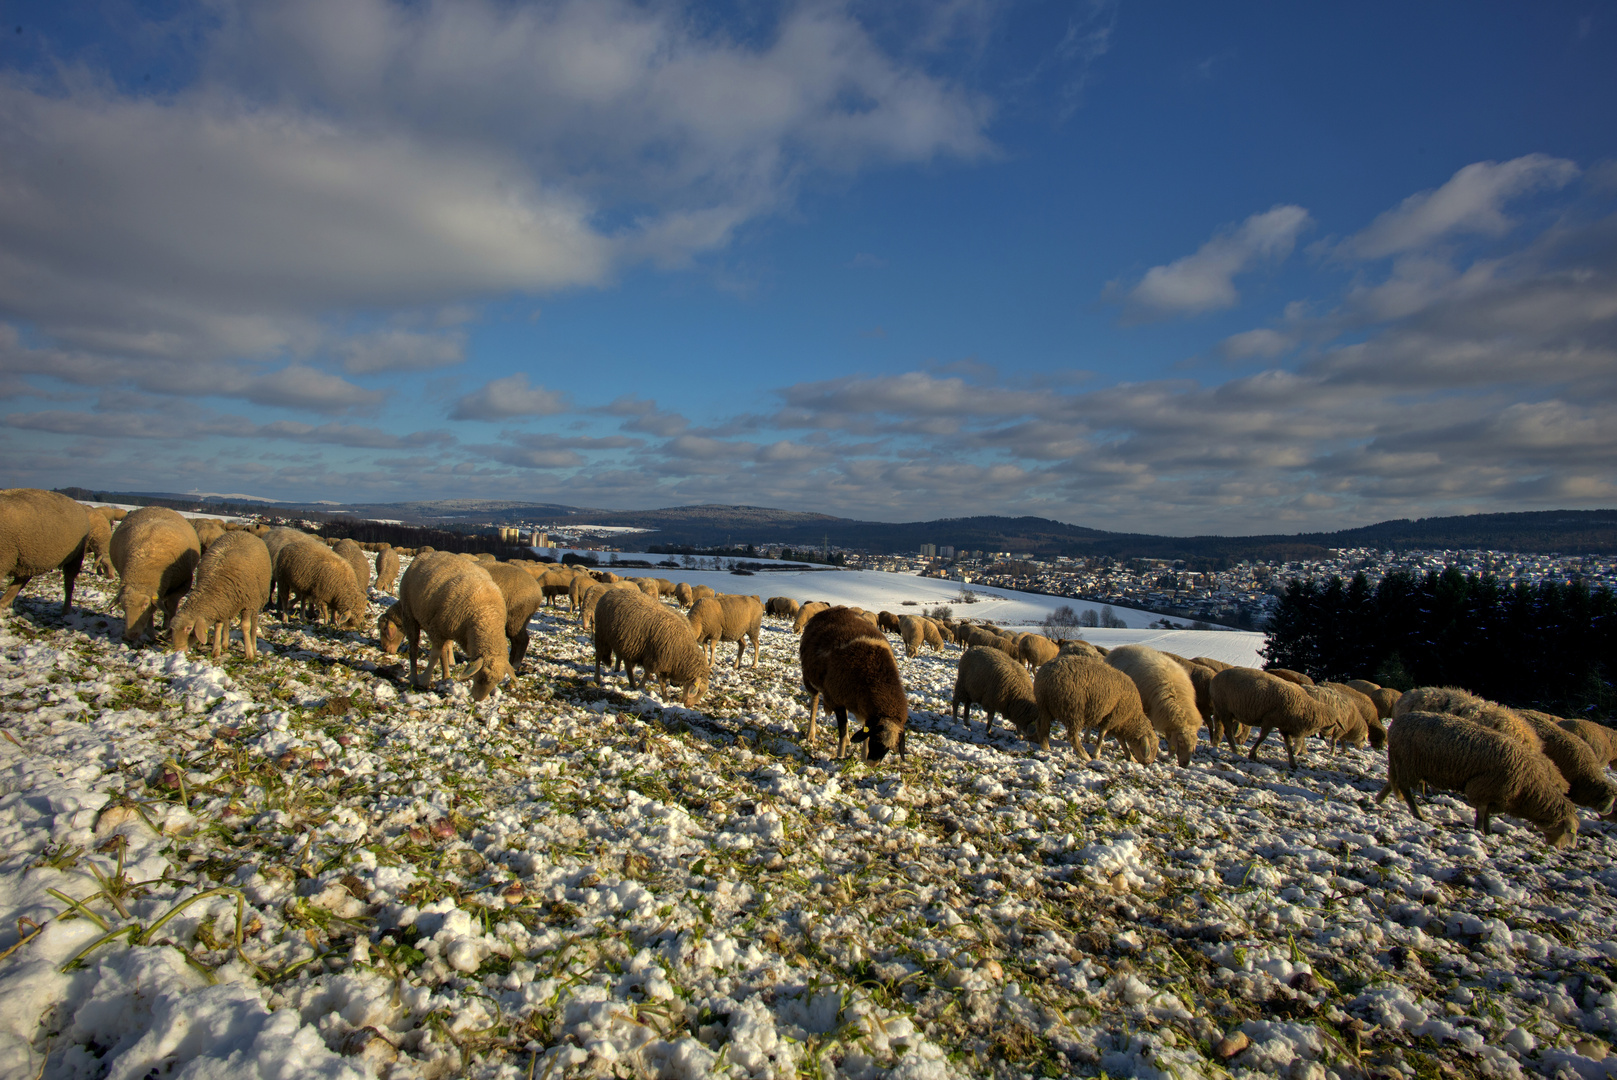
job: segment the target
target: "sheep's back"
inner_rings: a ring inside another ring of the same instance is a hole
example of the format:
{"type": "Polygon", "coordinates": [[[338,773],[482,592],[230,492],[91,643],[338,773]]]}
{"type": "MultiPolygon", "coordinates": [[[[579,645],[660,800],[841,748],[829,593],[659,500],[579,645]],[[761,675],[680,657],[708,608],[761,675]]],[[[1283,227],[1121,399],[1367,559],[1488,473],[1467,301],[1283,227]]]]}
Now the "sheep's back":
{"type": "Polygon", "coordinates": [[[91,527],[90,512],[70,498],[59,493],[37,489],[19,488],[0,490],[0,578],[13,573],[32,576],[54,570],[71,557],[74,551],[87,543],[91,527]]]}

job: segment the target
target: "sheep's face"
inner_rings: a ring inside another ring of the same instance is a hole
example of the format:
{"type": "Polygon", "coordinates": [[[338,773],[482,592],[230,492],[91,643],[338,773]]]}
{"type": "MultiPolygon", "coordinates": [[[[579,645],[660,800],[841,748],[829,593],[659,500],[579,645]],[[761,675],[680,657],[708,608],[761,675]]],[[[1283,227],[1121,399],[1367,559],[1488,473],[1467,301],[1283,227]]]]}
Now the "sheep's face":
{"type": "Polygon", "coordinates": [[[694,707],[705,694],[709,686],[709,679],[705,677],[700,677],[685,685],[682,697],[682,705],[687,708],[694,707]]]}
{"type": "Polygon", "coordinates": [[[484,664],[472,675],[471,692],[474,701],[484,701],[496,687],[512,674],[512,670],[507,660],[501,658],[492,664],[484,664]]]}
{"type": "Polygon", "coordinates": [[[124,640],[132,643],[141,639],[150,627],[155,616],[159,602],[158,596],[134,596],[126,591],[120,595],[120,600],[125,612],[125,627],[122,635],[124,640]]]}
{"type": "Polygon", "coordinates": [[[1125,745],[1131,757],[1136,761],[1147,766],[1154,763],[1158,755],[1159,745],[1159,739],[1154,731],[1148,736],[1136,739],[1124,739],[1125,745]]]}
{"type": "Polygon", "coordinates": [[[379,618],[378,630],[381,648],[384,653],[388,655],[396,654],[402,646],[404,637],[403,631],[397,620],[391,608],[379,618]]]}
{"type": "Polygon", "coordinates": [[[870,762],[880,762],[890,751],[897,750],[903,755],[905,748],[906,718],[879,716],[868,723],[865,729],[855,739],[862,738],[866,741],[866,760],[870,762]]]}
{"type": "Polygon", "coordinates": [[[1546,840],[1551,847],[1557,849],[1569,849],[1574,846],[1579,825],[1576,811],[1569,808],[1562,820],[1544,829],[1546,840]]]}

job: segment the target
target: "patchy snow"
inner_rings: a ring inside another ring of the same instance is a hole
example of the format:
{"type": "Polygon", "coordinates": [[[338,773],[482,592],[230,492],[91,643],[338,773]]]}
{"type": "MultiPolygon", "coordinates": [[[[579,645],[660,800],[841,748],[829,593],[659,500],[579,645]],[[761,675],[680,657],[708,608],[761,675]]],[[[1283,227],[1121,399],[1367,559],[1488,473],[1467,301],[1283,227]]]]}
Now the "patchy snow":
{"type": "MultiPolygon", "coordinates": [[[[1056,1075],[1357,1077],[1367,1075],[1605,1076],[1617,1020],[1617,884],[1610,824],[1587,819],[1574,851],[1550,851],[1526,824],[1504,817],[1482,838],[1460,798],[1436,793],[1423,824],[1399,804],[1373,805],[1385,768],[1379,753],[1309,747],[1294,775],[1274,747],[1256,764],[1201,743],[1191,766],[1079,761],[1064,743],[1048,753],[949,714],[957,649],[899,660],[912,706],[909,760],[873,767],[829,758],[834,735],[802,745],[806,711],[790,625],[766,619],[760,668],[718,667],[710,695],[693,711],[627,689],[620,674],[594,687],[592,650],[567,612],[542,608],[524,675],[476,707],[462,686],[408,687],[369,635],[264,618],[260,660],[188,658],[122,644],[108,581],[87,575],[65,620],[45,576],[0,624],[0,1077],[734,1076],[919,1077],[1056,1075]]],[[[813,574],[710,577],[728,588],[892,607],[813,574]]],[[[1087,630],[1100,645],[1135,639],[1234,660],[1244,634],[1087,630]]]]}

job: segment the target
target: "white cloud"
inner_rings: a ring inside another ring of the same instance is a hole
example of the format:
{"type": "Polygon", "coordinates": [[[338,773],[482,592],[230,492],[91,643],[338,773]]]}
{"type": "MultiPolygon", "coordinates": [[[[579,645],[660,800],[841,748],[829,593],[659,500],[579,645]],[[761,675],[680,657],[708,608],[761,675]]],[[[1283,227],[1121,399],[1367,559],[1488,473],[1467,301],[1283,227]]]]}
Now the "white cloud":
{"type": "Polygon", "coordinates": [[[1278,262],[1290,255],[1300,232],[1312,222],[1307,211],[1298,205],[1280,205],[1249,217],[1238,226],[1220,232],[1192,254],[1165,265],[1152,267],[1124,299],[1131,318],[1149,318],[1191,315],[1234,306],[1240,300],[1233,278],[1262,262],[1278,262]]]}
{"type": "Polygon", "coordinates": [[[1384,212],[1367,228],[1342,243],[1339,250],[1344,254],[1370,260],[1416,249],[1453,234],[1504,235],[1515,223],[1502,212],[1506,201],[1539,190],[1563,188],[1580,174],[1574,162],[1534,153],[1502,163],[1481,161],[1461,168],[1441,187],[1409,196],[1397,208],[1384,212]]]}
{"type": "Polygon", "coordinates": [[[388,330],[351,338],[343,342],[339,349],[344,369],[351,374],[417,371],[462,363],[465,359],[465,337],[462,333],[432,334],[403,330],[388,330]]]}
{"type": "Polygon", "coordinates": [[[1274,329],[1258,328],[1229,336],[1221,343],[1220,348],[1227,358],[1234,360],[1257,358],[1272,359],[1294,348],[1297,342],[1291,337],[1274,329]]]}
{"type": "Polygon", "coordinates": [[[526,373],[517,374],[493,380],[477,390],[458,399],[451,408],[449,415],[451,419],[485,421],[527,416],[547,416],[567,411],[568,402],[565,394],[540,387],[530,387],[526,373]]]}

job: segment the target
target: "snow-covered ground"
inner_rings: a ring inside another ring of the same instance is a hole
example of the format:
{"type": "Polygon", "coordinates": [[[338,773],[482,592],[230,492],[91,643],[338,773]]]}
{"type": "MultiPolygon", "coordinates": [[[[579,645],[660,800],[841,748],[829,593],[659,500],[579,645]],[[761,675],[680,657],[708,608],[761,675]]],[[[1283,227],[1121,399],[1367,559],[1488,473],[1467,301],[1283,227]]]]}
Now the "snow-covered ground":
{"type": "MultiPolygon", "coordinates": [[[[620,674],[595,688],[589,644],[565,612],[540,611],[525,673],[479,707],[461,686],[410,689],[370,636],[265,619],[258,662],[126,648],[107,581],[86,575],[65,619],[55,576],[35,580],[0,635],[0,1077],[79,1077],[973,1076],[1264,1076],[1611,1075],[1606,1056],[1617,1025],[1617,905],[1612,826],[1587,818],[1574,851],[1552,852],[1525,823],[1501,818],[1484,838],[1460,798],[1434,793],[1426,822],[1372,800],[1385,772],[1381,754],[1310,747],[1295,775],[1273,745],[1257,764],[1201,744],[1190,767],[1079,761],[1064,743],[1048,753],[949,713],[957,649],[899,660],[912,705],[909,759],[876,766],[830,759],[834,733],[802,746],[805,708],[790,625],[767,619],[759,669],[719,667],[709,695],[694,712],[627,689],[620,674]]],[[[726,581],[791,596],[774,575],[726,581]]]]}

